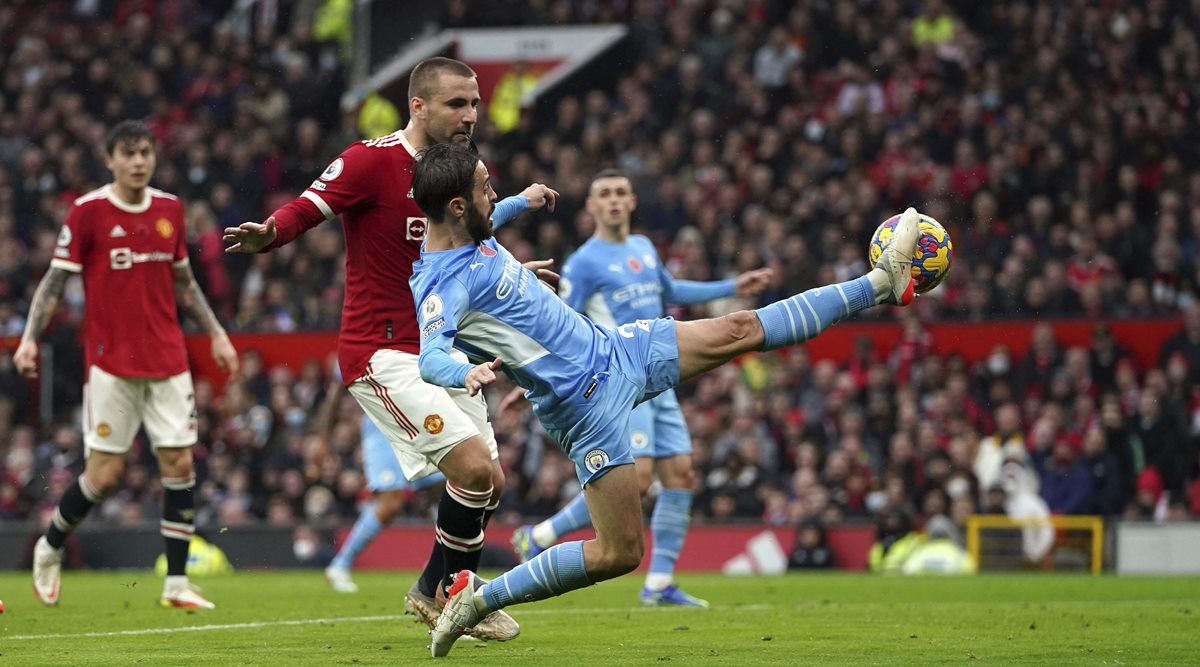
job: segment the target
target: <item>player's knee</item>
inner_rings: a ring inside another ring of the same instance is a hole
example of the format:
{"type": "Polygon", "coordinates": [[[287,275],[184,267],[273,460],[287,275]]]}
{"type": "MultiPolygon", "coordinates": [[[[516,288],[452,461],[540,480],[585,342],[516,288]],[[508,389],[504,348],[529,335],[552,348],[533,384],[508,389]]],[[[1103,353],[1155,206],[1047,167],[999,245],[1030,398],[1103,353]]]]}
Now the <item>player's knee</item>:
{"type": "Polygon", "coordinates": [[[506,476],[498,461],[492,461],[492,475],[493,501],[498,501],[504,490],[506,482],[506,476]]]}
{"type": "Polygon", "coordinates": [[[694,489],[696,481],[696,476],[693,468],[689,465],[681,465],[671,471],[670,475],[664,479],[664,487],[669,488],[690,490],[694,489]]]}
{"type": "Polygon", "coordinates": [[[491,489],[493,482],[493,468],[491,460],[483,460],[471,459],[460,463],[455,470],[447,471],[447,477],[453,484],[467,490],[476,491],[491,489]]]}
{"type": "Polygon", "coordinates": [[[652,471],[643,473],[639,470],[638,478],[640,494],[644,496],[650,487],[653,481],[653,475],[652,471]]]}
{"type": "Polygon", "coordinates": [[[97,469],[89,470],[86,474],[86,480],[89,486],[101,497],[106,497],[119,488],[124,471],[123,466],[117,465],[109,465],[97,469]]]}
{"type": "Polygon", "coordinates": [[[722,317],[725,327],[727,337],[730,344],[735,345],[754,339],[761,328],[757,315],[751,311],[739,311],[722,317]]]}
{"type": "Polygon", "coordinates": [[[613,555],[613,559],[611,565],[613,576],[620,576],[633,571],[640,565],[643,559],[645,550],[645,542],[640,533],[637,538],[629,541],[626,547],[613,555]]]}
{"type": "Polygon", "coordinates": [[[377,518],[386,523],[391,520],[403,510],[404,504],[404,496],[403,492],[397,491],[379,493],[375,500],[375,511],[377,518]]]}

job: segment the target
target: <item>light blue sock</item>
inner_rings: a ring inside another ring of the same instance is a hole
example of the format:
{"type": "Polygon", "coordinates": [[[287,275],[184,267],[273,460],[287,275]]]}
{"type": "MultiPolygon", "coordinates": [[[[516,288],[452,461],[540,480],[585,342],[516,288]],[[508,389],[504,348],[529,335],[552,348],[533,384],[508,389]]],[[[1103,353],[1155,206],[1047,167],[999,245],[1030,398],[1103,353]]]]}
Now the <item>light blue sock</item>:
{"type": "Polygon", "coordinates": [[[518,566],[486,584],[481,591],[481,595],[487,606],[487,613],[512,604],[541,600],[591,585],[585,570],[582,541],[572,541],[552,546],[528,562],[518,566]]]}
{"type": "Polygon", "coordinates": [[[554,515],[547,520],[555,535],[555,541],[566,535],[591,525],[591,521],[584,494],[580,492],[565,506],[554,515]]]}
{"type": "Polygon", "coordinates": [[[381,525],[374,511],[374,503],[369,503],[363,507],[360,515],[340,550],[331,563],[331,566],[341,568],[350,569],[359,553],[369,545],[382,529],[381,525]]]}
{"type": "Polygon", "coordinates": [[[803,293],[759,309],[756,312],[765,333],[764,351],[796,345],[815,337],[827,328],[853,314],[876,305],[873,286],[865,276],[854,280],[809,290],[803,293]]]}
{"type": "Polygon", "coordinates": [[[651,519],[651,528],[653,539],[652,555],[649,573],[671,576],[683,545],[690,521],[690,512],[693,494],[690,490],[665,488],[659,495],[651,519]]]}

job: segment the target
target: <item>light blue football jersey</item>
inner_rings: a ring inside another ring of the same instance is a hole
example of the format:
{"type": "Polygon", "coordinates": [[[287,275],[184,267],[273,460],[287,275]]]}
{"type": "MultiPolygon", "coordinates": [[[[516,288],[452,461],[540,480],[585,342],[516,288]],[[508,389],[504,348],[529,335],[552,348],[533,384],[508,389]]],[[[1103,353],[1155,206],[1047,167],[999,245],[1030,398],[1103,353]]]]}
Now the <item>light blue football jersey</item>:
{"type": "Polygon", "coordinates": [[[503,359],[502,370],[518,385],[526,389],[526,394],[546,428],[564,428],[577,422],[588,410],[589,388],[594,388],[597,375],[607,371],[613,346],[609,331],[594,324],[571,308],[492,238],[477,246],[469,245],[446,251],[422,252],[409,282],[416,302],[421,333],[420,367],[426,380],[443,386],[461,386],[471,367],[436,352],[448,352],[452,345],[476,360],[503,359]]]}
{"type": "Polygon", "coordinates": [[[692,304],[732,295],[734,291],[734,280],[700,282],[676,280],[664,267],[651,241],[645,236],[631,235],[622,243],[615,243],[592,237],[566,260],[558,293],[572,308],[584,314],[596,324],[612,328],[624,323],[664,317],[664,304],[692,304]]]}

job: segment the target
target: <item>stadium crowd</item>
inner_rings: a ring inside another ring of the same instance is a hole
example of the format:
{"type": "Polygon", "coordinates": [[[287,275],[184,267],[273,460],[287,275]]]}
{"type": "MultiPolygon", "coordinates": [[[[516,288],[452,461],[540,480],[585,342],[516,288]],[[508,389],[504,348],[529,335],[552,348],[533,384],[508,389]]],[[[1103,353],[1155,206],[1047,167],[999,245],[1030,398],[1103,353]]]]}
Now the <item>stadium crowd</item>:
{"type": "MultiPolygon", "coordinates": [[[[622,21],[630,27],[623,73],[583,94],[563,96],[503,134],[481,114],[476,136],[501,195],[540,180],[563,192],[556,211],[502,229],[500,240],[521,258],[565,258],[593,229],[582,204],[591,173],[614,164],[630,174],[640,201],[634,223],[652,238],[676,277],[705,281],[763,265],[776,268],[776,283],[763,302],[863,273],[868,239],[877,222],[911,202],[949,227],[958,261],[947,282],[908,311],[872,310],[866,318],[900,318],[906,335],[891,351],[857,340],[852,358],[812,363],[803,347],[722,369],[681,389],[698,471],[695,521],[831,522],[898,508],[918,517],[1002,510],[1013,483],[1004,465],[1019,464],[1052,512],[1171,518],[1200,515],[1200,262],[1200,3],[1118,0],[1098,6],[1081,0],[1008,2],[867,0],[543,2],[517,15],[475,14],[473,2],[449,2],[445,24],[622,21]],[[1029,355],[1015,359],[1002,347],[978,365],[934,354],[922,321],[1077,316],[1097,321],[1090,347],[1062,348],[1047,325],[1035,328],[1029,355]],[[1141,368],[1100,323],[1104,318],[1181,317],[1185,329],[1164,346],[1158,366],[1141,368]]],[[[222,254],[221,228],[263,216],[301,191],[344,146],[360,137],[357,111],[338,107],[348,79],[339,43],[313,29],[321,1],[281,2],[276,18],[241,36],[207,2],[15,2],[0,9],[0,335],[16,337],[71,200],[106,181],[100,145],[106,127],[128,117],[147,119],[158,140],[157,186],[186,200],[193,266],[212,304],[232,332],[336,329],[340,316],[343,242],[337,224],[325,225],[279,251],[245,259],[222,254]]],[[[300,368],[265,368],[254,350],[243,350],[243,371],[224,388],[198,381],[200,526],[350,521],[365,496],[358,449],[359,410],[349,397],[338,398],[327,428],[315,424],[332,385],[329,360],[315,359],[300,368]]],[[[77,416],[83,368],[76,344],[81,288],[75,283],[47,339],[55,351],[53,423],[33,426],[28,386],[0,348],[0,521],[23,521],[48,510],[83,462],[77,416]]],[[[571,465],[528,417],[504,416],[495,422],[510,483],[499,518],[545,517],[578,490],[571,465]]],[[[98,512],[108,521],[133,523],[155,515],[159,491],[143,441],[122,490],[98,512]]],[[[690,319],[755,304],[727,302],[672,312],[690,319]]],[[[414,493],[407,515],[427,517],[430,504],[414,493]]]]}

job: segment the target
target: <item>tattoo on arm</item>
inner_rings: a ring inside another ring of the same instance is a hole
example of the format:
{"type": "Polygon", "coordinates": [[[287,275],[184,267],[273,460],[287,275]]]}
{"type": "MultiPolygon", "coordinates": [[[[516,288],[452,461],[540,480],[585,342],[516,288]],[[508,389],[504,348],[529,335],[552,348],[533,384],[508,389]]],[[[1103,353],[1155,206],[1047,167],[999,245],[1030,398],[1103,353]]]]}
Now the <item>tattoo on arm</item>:
{"type": "Polygon", "coordinates": [[[49,321],[56,312],[64,286],[71,273],[64,269],[51,266],[34,292],[26,326],[26,335],[33,340],[39,338],[49,321]]]}
{"type": "Polygon", "coordinates": [[[184,311],[195,321],[199,324],[204,332],[210,336],[224,333],[224,329],[208,303],[189,266],[185,266],[174,270],[175,289],[177,300],[184,311]]]}

